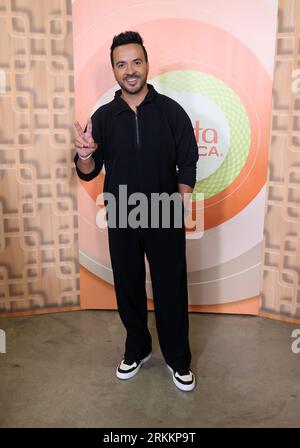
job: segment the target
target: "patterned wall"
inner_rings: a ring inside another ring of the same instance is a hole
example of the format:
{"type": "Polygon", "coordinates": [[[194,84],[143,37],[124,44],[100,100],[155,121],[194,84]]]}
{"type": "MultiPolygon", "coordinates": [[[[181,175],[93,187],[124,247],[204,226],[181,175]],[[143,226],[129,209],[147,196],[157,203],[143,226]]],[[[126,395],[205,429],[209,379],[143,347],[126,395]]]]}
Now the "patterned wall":
{"type": "Polygon", "coordinates": [[[75,309],[79,309],[79,281],[76,178],[73,163],[73,104],[74,96],[72,54],[72,29],[71,0],[0,0],[0,40],[1,44],[0,63],[0,262],[0,311],[5,315],[17,312],[42,312],[75,309]]]}
{"type": "MultiPolygon", "coordinates": [[[[0,311],[2,316],[21,312],[30,313],[79,309],[79,280],[76,187],[77,180],[73,164],[73,89],[71,0],[0,0],[0,177],[0,311]]],[[[261,315],[283,319],[300,318],[300,290],[299,286],[300,256],[300,94],[292,90],[296,88],[300,91],[300,76],[295,70],[300,69],[300,0],[279,0],[278,22],[273,101],[273,116],[266,211],[263,288],[261,315]]]]}
{"type": "Polygon", "coordinates": [[[279,0],[279,4],[276,45],[276,54],[273,93],[272,127],[269,157],[268,189],[266,207],[265,230],[263,288],[261,314],[266,316],[289,320],[288,317],[300,319],[300,287],[299,283],[300,263],[300,69],[300,47],[299,43],[300,21],[300,0],[279,0]]]}

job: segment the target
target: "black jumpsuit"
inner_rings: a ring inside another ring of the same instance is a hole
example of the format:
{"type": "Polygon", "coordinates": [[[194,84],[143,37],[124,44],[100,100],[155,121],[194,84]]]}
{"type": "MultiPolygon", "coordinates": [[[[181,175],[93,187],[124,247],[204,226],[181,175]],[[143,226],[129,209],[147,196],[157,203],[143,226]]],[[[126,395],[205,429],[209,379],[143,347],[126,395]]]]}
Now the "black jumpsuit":
{"type": "MultiPolygon", "coordinates": [[[[177,193],[179,183],[194,187],[196,180],[196,165],[198,158],[198,148],[191,120],[182,107],[170,97],[158,93],[151,84],[147,84],[148,88],[147,94],[135,113],[121,97],[121,89],[116,92],[113,100],[97,109],[92,116],[93,137],[99,148],[92,154],[96,164],[94,171],[88,174],[83,173],[77,168],[78,153],[74,158],[77,174],[82,180],[89,181],[99,174],[104,163],[105,169],[104,192],[112,193],[118,198],[120,185],[127,185],[127,198],[131,193],[142,192],[150,199],[150,193],[177,193]]],[[[144,227],[132,228],[108,227],[109,245],[118,310],[127,333],[124,356],[132,361],[147,356],[152,348],[151,336],[147,326],[147,299],[145,287],[145,253],[149,263],[152,286],[157,331],[161,350],[166,362],[175,369],[190,368],[191,356],[189,344],[189,331],[185,233],[184,222],[178,229],[173,225],[171,220],[171,228],[163,228],[160,223],[158,228],[144,227]]],[[[129,206],[128,212],[133,208],[129,206]]]]}

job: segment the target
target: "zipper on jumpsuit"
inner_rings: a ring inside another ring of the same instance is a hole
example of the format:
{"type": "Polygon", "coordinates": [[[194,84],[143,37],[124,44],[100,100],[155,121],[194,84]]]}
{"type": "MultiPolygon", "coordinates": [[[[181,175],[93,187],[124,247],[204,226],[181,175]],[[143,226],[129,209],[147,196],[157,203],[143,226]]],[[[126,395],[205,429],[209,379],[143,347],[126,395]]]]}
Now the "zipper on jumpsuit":
{"type": "Polygon", "coordinates": [[[135,112],[135,116],[136,132],[136,137],[137,145],[137,149],[140,149],[140,144],[139,133],[138,116],[138,111],[135,112]]]}
{"type": "Polygon", "coordinates": [[[138,153],[137,161],[138,165],[138,174],[139,178],[140,192],[142,192],[142,176],[140,164],[142,163],[140,149],[140,141],[139,130],[138,113],[138,109],[136,109],[135,116],[136,137],[136,141],[138,153]]]}

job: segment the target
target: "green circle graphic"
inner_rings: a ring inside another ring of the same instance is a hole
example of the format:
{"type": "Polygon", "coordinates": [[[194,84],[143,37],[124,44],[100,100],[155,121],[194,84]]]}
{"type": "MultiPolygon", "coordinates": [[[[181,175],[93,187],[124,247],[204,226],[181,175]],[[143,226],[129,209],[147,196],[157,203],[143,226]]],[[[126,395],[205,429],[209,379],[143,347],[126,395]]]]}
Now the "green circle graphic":
{"type": "MultiPolygon", "coordinates": [[[[208,74],[196,71],[188,70],[179,70],[159,75],[152,80],[158,82],[162,87],[164,86],[178,92],[194,92],[206,97],[217,105],[222,111],[226,118],[230,132],[230,141],[227,155],[224,161],[215,172],[206,178],[196,182],[193,194],[193,200],[195,200],[195,193],[204,193],[204,199],[208,199],[222,191],[230,185],[240,173],[247,159],[250,148],[251,133],[249,119],[245,109],[238,95],[222,81],[208,74]]],[[[199,156],[198,163],[201,163],[201,156],[199,156]]]]}

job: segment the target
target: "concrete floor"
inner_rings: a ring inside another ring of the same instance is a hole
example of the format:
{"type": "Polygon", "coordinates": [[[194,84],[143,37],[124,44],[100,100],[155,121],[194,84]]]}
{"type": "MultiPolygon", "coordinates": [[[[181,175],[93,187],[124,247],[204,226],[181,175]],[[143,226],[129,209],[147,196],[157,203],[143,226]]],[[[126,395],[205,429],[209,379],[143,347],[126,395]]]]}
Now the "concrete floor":
{"type": "Polygon", "coordinates": [[[163,360],[157,337],[154,312],[149,312],[149,328],[153,338],[153,358],[143,366],[137,376],[127,381],[118,380],[115,375],[115,369],[124,352],[125,331],[116,311],[96,311],[71,312],[27,317],[0,319],[0,327],[6,331],[7,346],[5,354],[0,354],[0,427],[86,427],[119,428],[140,427],[144,428],[241,427],[300,427],[300,354],[295,354],[291,351],[292,331],[297,325],[249,316],[219,315],[190,313],[190,341],[192,353],[192,366],[197,376],[197,387],[191,392],[182,392],[173,384],[171,375],[163,360]]]}

